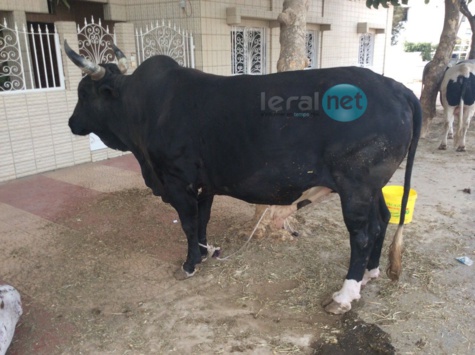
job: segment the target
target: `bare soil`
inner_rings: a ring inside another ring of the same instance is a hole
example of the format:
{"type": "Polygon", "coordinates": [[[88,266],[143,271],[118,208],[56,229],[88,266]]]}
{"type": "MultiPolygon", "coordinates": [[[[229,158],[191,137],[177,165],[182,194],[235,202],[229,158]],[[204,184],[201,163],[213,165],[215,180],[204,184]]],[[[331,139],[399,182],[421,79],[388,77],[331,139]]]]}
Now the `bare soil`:
{"type": "MultiPolygon", "coordinates": [[[[209,242],[223,249],[222,257],[231,256],[226,260],[210,259],[201,265],[196,277],[178,282],[172,275],[184,260],[186,241],[175,211],[143,187],[102,195],[89,203],[78,205],[74,213],[63,218],[61,225],[51,223],[44,231],[45,239],[8,244],[2,252],[2,274],[15,285],[21,285],[25,309],[10,354],[286,354],[475,354],[475,266],[462,265],[454,258],[465,255],[475,260],[474,190],[475,174],[475,129],[469,131],[467,153],[458,153],[451,147],[446,151],[437,150],[442,124],[439,117],[434,123],[429,138],[421,140],[413,175],[413,188],[418,191],[414,220],[405,229],[405,249],[402,279],[394,284],[384,275],[367,285],[362,292],[362,299],[354,304],[352,311],[343,316],[328,315],[320,304],[342,285],[349,260],[349,244],[337,194],[320,205],[303,208],[295,215],[300,236],[295,238],[266,238],[246,240],[252,228],[253,206],[227,197],[218,197],[213,208],[209,231],[209,242]]],[[[400,168],[392,179],[393,184],[402,185],[404,169],[400,168]]],[[[385,250],[397,227],[390,224],[385,245],[385,250]]],[[[387,262],[386,249],[381,263],[383,271],[387,262]]]]}

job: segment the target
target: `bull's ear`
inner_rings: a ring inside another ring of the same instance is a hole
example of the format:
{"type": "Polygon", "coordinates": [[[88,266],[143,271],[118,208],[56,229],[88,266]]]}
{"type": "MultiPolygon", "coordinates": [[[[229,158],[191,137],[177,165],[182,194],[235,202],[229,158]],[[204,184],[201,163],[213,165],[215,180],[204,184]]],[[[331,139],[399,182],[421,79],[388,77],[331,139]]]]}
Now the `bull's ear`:
{"type": "Polygon", "coordinates": [[[119,97],[119,93],[118,90],[111,86],[106,84],[107,85],[101,85],[99,89],[99,94],[107,98],[117,98],[119,97]]]}

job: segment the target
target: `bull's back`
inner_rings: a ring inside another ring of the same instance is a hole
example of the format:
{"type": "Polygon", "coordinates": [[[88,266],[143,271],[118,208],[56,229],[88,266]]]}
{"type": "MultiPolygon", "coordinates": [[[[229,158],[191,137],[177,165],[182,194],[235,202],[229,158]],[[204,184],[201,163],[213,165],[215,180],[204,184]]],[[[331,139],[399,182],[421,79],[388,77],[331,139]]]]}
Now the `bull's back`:
{"type": "Polygon", "coordinates": [[[216,188],[227,190],[228,195],[233,189],[242,195],[258,183],[269,186],[269,191],[287,191],[291,200],[295,191],[322,184],[336,189],[333,173],[337,170],[352,171],[370,176],[369,170],[381,172],[377,178],[379,183],[388,179],[406,154],[412,135],[412,111],[410,101],[417,101],[412,92],[397,82],[361,68],[336,68],[274,74],[260,77],[246,76],[218,79],[213,85],[203,90],[201,117],[203,140],[202,154],[211,179],[216,188]],[[366,96],[364,112],[357,118],[343,122],[331,116],[330,108],[324,105],[341,105],[340,109],[350,108],[358,103],[355,97],[346,97],[344,90],[337,91],[342,83],[357,88],[366,96]]]}

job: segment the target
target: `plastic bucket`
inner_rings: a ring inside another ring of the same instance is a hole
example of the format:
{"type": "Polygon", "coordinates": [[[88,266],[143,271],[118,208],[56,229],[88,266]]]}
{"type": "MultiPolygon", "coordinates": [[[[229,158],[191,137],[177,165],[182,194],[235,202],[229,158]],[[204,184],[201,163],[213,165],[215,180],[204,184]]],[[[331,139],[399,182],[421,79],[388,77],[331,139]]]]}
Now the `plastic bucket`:
{"type": "MultiPolygon", "coordinates": [[[[389,223],[399,224],[401,207],[402,198],[404,189],[403,186],[385,186],[382,190],[385,201],[388,208],[390,212],[391,216],[389,223]]],[[[406,212],[404,224],[410,223],[412,221],[416,198],[417,198],[417,193],[414,189],[410,189],[407,206],[406,207],[406,212]]]]}

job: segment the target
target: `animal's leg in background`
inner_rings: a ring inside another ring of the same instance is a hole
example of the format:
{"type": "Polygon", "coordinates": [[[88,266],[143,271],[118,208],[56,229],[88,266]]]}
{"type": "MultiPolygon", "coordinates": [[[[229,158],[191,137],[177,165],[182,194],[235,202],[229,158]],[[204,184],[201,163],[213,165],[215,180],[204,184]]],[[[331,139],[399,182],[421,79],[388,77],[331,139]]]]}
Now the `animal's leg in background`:
{"type": "Polygon", "coordinates": [[[324,198],[329,196],[332,190],[326,187],[320,186],[316,186],[304,191],[301,197],[288,206],[271,206],[271,216],[273,220],[275,226],[279,228],[285,228],[285,220],[294,213],[298,210],[304,207],[320,201],[324,200],[324,198]]]}
{"type": "Polygon", "coordinates": [[[445,120],[444,125],[444,133],[441,144],[440,144],[438,149],[441,150],[446,150],[447,148],[447,139],[449,138],[449,134],[452,133],[453,135],[453,127],[454,115],[455,107],[446,107],[448,108],[444,108],[444,116],[445,120]]]}
{"type": "Polygon", "coordinates": [[[475,110],[474,110],[471,106],[469,110],[468,107],[464,112],[463,122],[458,123],[464,127],[459,127],[457,136],[457,141],[456,143],[457,147],[456,151],[461,152],[462,152],[466,151],[465,146],[466,148],[466,135],[469,128],[470,122],[475,110]]]}
{"type": "MultiPolygon", "coordinates": [[[[212,204],[214,199],[214,195],[206,195],[204,190],[198,197],[198,240],[201,245],[207,246],[207,225],[209,221],[210,217],[212,204]]],[[[208,249],[204,247],[200,246],[201,256],[202,260],[206,259],[208,254],[208,249]]]]}
{"type": "Polygon", "coordinates": [[[448,139],[452,139],[454,138],[453,123],[456,116],[460,114],[460,106],[456,106],[458,107],[455,107],[452,113],[453,116],[451,122],[450,120],[449,129],[447,136],[448,139]]]}
{"type": "Polygon", "coordinates": [[[362,286],[365,286],[371,279],[379,277],[380,272],[379,265],[382,248],[386,232],[390,217],[390,213],[388,209],[381,191],[375,202],[376,212],[376,217],[370,217],[369,233],[375,236],[375,240],[364,276],[363,275],[362,286]]]}
{"type": "Polygon", "coordinates": [[[374,244],[374,236],[369,233],[370,225],[369,218],[375,218],[376,209],[376,201],[369,188],[358,186],[350,188],[347,184],[346,189],[340,190],[344,220],[350,235],[350,239],[351,253],[349,269],[346,278],[340,291],[334,293],[331,300],[324,302],[325,310],[330,313],[338,314],[342,314],[350,310],[352,301],[360,299],[360,293],[363,277],[367,266],[368,260],[374,244]]]}

